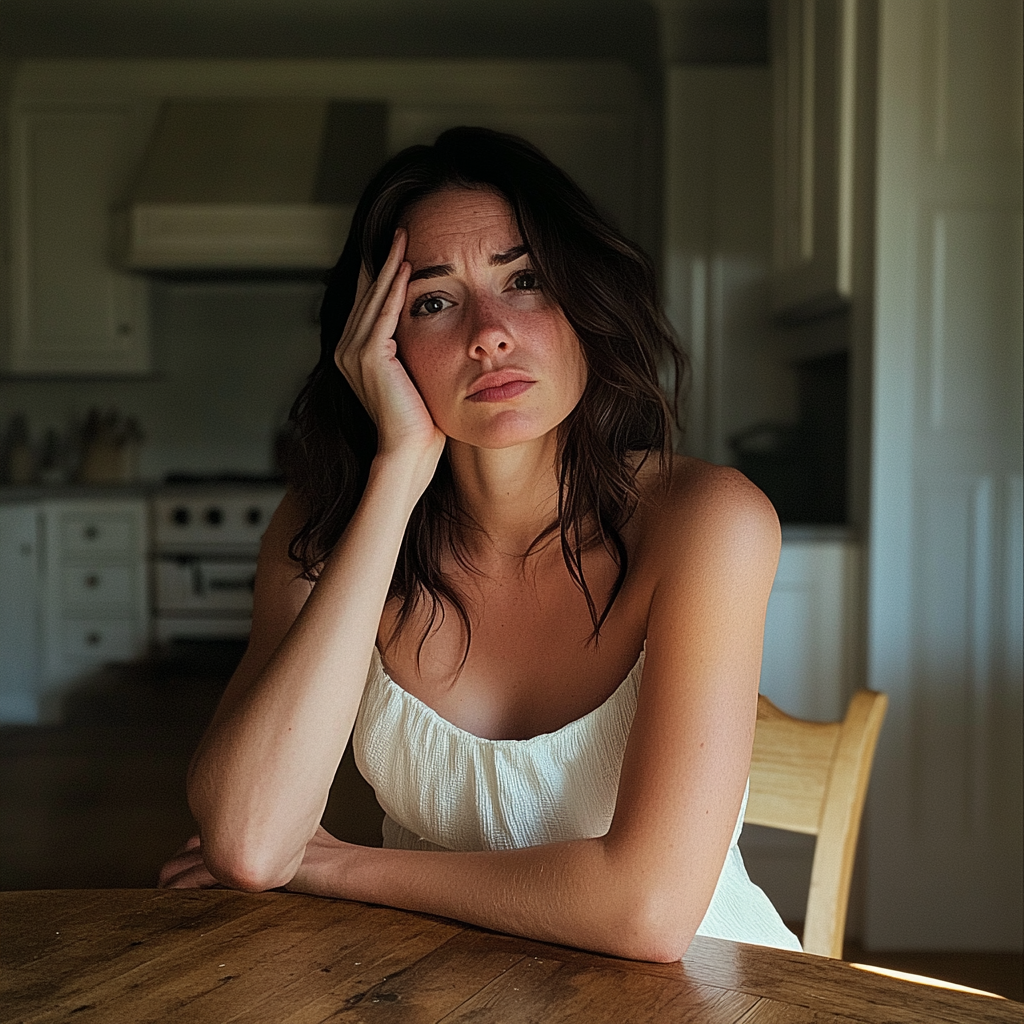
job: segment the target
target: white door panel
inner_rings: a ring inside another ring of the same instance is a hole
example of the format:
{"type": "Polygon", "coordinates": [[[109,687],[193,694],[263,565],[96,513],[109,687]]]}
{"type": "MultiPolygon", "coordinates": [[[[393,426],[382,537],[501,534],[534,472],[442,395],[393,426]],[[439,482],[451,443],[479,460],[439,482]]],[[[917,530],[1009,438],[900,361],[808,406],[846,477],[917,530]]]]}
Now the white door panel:
{"type": "Polygon", "coordinates": [[[893,700],[876,761],[868,824],[869,881],[865,939],[872,948],[1019,948],[1022,940],[1021,575],[1021,349],[1021,4],[1015,0],[882,0],[881,13],[873,467],[869,585],[869,681],[893,700]]]}

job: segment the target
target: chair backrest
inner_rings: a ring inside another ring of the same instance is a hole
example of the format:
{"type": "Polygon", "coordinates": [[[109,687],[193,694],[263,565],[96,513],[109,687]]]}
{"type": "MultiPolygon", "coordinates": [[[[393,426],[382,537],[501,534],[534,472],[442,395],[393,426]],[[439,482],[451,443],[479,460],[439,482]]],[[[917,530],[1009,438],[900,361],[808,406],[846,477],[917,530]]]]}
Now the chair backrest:
{"type": "Polygon", "coordinates": [[[855,694],[842,722],[821,723],[792,718],[760,695],[750,775],[750,791],[744,822],[817,836],[802,940],[805,951],[841,959],[855,848],[877,740],[887,707],[887,695],[862,689],[855,694]]]}

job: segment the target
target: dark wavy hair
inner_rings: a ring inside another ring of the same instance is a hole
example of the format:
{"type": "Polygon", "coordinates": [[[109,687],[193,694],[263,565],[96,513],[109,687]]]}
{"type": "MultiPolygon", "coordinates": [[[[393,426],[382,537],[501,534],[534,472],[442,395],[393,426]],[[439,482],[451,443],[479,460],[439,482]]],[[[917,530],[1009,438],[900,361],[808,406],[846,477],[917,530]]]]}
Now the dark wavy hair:
{"type": "MultiPolygon", "coordinates": [[[[627,551],[620,532],[638,505],[637,472],[650,455],[657,454],[663,475],[669,472],[672,438],[686,367],[657,300],[653,268],[645,253],[604,220],[581,188],[531,144],[517,137],[481,128],[459,127],[443,132],[432,146],[414,145],[391,158],[372,179],[356,208],[344,251],[328,277],[320,314],[321,354],[291,411],[296,443],[288,474],[309,515],[288,549],[304,577],[313,581],[361,501],[377,446],[377,429],[334,362],[335,349],[353,305],[361,264],[376,278],[386,260],[396,229],[412,206],[431,194],[454,188],[491,190],[506,199],[544,290],[560,306],[580,342],[588,370],[583,396],[558,429],[558,515],[533,542],[530,552],[558,530],[566,569],[587,600],[595,643],[627,574],[627,551]],[[583,552],[594,543],[602,543],[618,565],[617,577],[605,606],[597,608],[583,570],[583,552]],[[668,402],[659,383],[659,368],[673,375],[674,401],[668,402]]],[[[460,505],[447,456],[442,456],[434,477],[410,517],[388,594],[402,603],[392,643],[422,600],[428,602],[431,615],[420,639],[420,649],[447,605],[459,616],[465,631],[464,663],[473,633],[462,597],[440,569],[446,553],[471,572],[463,539],[474,526],[460,505]]]]}

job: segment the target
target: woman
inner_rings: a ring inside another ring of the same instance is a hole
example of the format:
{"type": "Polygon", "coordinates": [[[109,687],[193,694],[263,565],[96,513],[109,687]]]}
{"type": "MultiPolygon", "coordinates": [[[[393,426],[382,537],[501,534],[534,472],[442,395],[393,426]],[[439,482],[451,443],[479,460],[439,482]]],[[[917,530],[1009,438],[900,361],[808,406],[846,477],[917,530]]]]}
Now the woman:
{"type": "Polygon", "coordinates": [[[460,128],[393,158],[367,188],[322,303],[322,357],[295,406],[303,451],[293,485],[264,537],[257,578],[252,639],[190,768],[188,795],[201,832],[162,872],[164,886],[225,885],[251,891],[280,887],[439,914],[497,930],[632,958],[665,961],[681,958],[694,933],[800,948],[761,892],[748,881],[736,846],[754,729],[764,616],[779,551],[778,520],[765,496],[736,472],[671,455],[672,412],[659,390],[657,366],[679,358],[656,305],[652,269],[639,250],[603,222],[578,187],[526,142],[481,129],[460,128]],[[318,825],[349,734],[359,763],[386,811],[383,850],[338,842],[318,825]]]}

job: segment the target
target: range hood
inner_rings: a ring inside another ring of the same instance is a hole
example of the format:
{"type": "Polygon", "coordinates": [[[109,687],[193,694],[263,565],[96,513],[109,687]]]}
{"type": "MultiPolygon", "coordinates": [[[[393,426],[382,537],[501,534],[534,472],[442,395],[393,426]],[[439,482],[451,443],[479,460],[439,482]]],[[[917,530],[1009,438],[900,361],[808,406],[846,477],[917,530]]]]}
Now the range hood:
{"type": "Polygon", "coordinates": [[[379,103],[346,103],[327,100],[171,100],[163,104],[128,205],[114,212],[114,250],[117,261],[127,269],[162,274],[320,273],[334,264],[341,252],[359,194],[386,155],[386,105],[379,103]]]}

